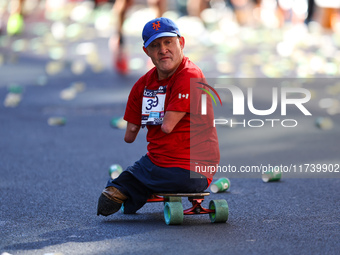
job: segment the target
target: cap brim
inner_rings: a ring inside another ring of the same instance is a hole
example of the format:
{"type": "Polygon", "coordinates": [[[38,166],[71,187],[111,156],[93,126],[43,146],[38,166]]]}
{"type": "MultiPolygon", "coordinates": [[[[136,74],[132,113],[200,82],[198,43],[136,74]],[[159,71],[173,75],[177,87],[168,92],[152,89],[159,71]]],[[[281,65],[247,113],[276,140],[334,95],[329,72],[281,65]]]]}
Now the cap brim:
{"type": "Polygon", "coordinates": [[[163,33],[159,33],[152,36],[144,43],[144,47],[148,47],[151,42],[158,38],[163,37],[173,37],[178,36],[178,34],[171,32],[161,32],[163,33]]]}

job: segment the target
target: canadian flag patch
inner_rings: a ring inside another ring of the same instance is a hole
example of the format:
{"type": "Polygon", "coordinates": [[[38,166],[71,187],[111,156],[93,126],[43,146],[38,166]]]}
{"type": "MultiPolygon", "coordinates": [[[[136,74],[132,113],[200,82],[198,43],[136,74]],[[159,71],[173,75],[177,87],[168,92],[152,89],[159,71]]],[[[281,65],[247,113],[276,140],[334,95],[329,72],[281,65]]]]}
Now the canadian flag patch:
{"type": "Polygon", "coordinates": [[[189,95],[190,94],[185,94],[179,93],[178,98],[181,99],[188,99],[189,95]]]}

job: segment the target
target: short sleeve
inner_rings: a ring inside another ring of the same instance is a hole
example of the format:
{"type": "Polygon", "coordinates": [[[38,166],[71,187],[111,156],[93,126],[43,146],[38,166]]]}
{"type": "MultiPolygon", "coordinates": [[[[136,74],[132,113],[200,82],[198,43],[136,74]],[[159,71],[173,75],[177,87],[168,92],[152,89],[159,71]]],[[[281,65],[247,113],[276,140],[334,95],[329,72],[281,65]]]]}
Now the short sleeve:
{"type": "Polygon", "coordinates": [[[145,81],[145,77],[143,76],[137,81],[131,90],[128,99],[125,112],[124,119],[125,120],[136,125],[141,125],[141,114],[142,102],[144,85],[145,81]]]}

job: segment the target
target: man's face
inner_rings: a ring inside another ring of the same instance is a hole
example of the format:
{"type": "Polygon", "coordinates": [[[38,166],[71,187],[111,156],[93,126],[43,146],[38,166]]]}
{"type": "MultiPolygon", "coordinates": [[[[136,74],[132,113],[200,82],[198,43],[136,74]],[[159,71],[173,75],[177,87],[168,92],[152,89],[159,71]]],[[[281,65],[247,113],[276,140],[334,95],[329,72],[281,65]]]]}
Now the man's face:
{"type": "Polygon", "coordinates": [[[184,38],[182,37],[163,37],[155,39],[152,43],[149,44],[147,48],[143,47],[145,52],[151,59],[154,65],[156,66],[160,80],[168,77],[172,75],[180,64],[183,58],[184,38]]]}

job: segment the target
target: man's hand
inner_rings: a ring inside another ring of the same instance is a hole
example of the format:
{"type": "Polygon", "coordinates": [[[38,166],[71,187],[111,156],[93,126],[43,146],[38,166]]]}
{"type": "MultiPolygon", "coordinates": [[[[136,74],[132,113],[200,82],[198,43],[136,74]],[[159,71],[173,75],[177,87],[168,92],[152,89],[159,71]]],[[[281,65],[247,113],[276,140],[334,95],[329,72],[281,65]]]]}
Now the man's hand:
{"type": "Polygon", "coordinates": [[[166,111],[161,128],[162,131],[167,134],[171,133],[174,128],[181,119],[185,116],[186,112],[168,111],[166,111]]]}

